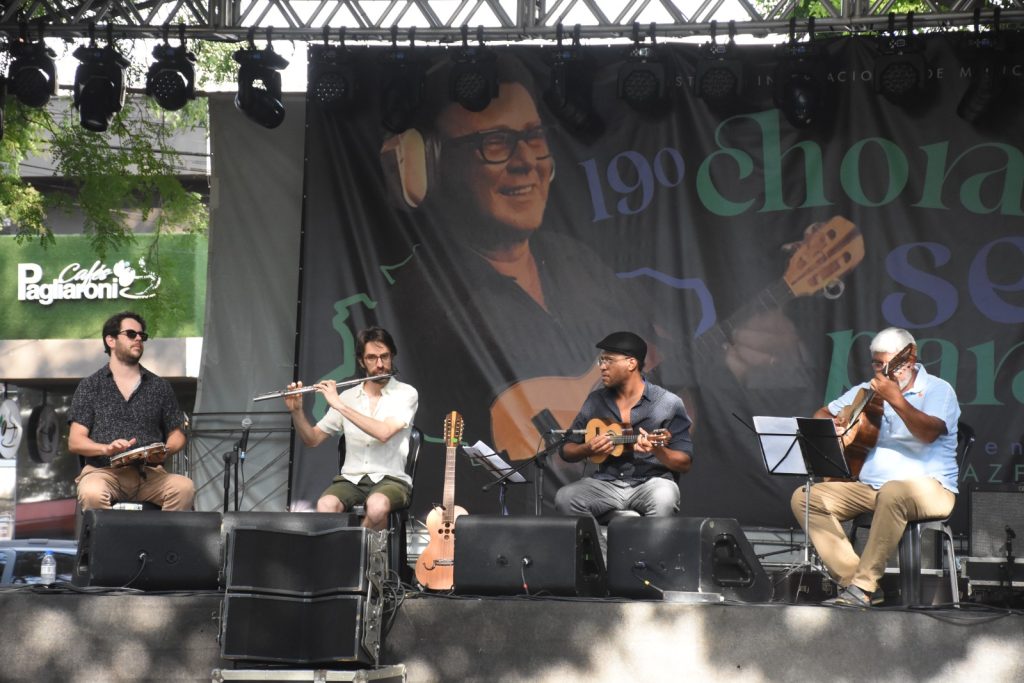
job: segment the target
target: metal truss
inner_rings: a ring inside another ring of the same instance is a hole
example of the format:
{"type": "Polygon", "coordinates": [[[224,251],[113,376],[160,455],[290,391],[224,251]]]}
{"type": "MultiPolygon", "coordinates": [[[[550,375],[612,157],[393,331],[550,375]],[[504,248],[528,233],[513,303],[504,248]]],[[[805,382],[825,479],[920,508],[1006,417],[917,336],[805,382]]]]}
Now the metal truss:
{"type": "MultiPolygon", "coordinates": [[[[717,31],[724,35],[731,20],[737,35],[767,36],[787,33],[794,11],[806,12],[809,4],[791,0],[138,0],[11,0],[0,5],[0,30],[16,36],[20,17],[45,21],[47,35],[70,37],[88,35],[91,23],[105,30],[107,24],[113,25],[115,37],[161,37],[164,25],[185,24],[192,39],[240,40],[258,30],[260,39],[269,31],[273,37],[301,40],[319,40],[327,26],[336,39],[336,31],[345,26],[347,40],[388,41],[395,26],[404,42],[413,30],[416,40],[444,43],[460,40],[460,26],[471,26],[474,40],[478,33],[490,43],[554,39],[557,25],[579,26],[581,38],[630,37],[635,23],[641,26],[640,37],[650,37],[652,24],[657,38],[679,38],[717,31]]],[[[895,0],[813,0],[809,5],[819,31],[884,31],[895,0]]],[[[963,26],[972,24],[974,7],[983,7],[982,21],[989,21],[994,13],[985,0],[921,1],[925,10],[915,14],[914,27],[963,26]]],[[[1024,0],[996,0],[1003,7],[1002,20],[1007,23],[1024,21],[1024,0]]]]}

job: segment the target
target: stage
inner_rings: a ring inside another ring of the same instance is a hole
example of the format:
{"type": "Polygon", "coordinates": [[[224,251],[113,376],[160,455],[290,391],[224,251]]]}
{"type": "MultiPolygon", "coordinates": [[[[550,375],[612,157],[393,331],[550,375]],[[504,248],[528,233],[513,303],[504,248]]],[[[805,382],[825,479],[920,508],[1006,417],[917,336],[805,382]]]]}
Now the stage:
{"type": "MultiPolygon", "coordinates": [[[[864,610],[781,604],[693,604],[611,599],[449,597],[407,593],[385,638],[382,664],[405,664],[409,681],[627,681],[694,680],[705,681],[1024,681],[1024,659],[1019,656],[1024,638],[1024,613],[965,604],[962,609],[881,607],[864,610]]],[[[0,648],[3,681],[210,681],[213,669],[255,667],[221,660],[217,636],[222,593],[143,594],[113,591],[90,594],[25,588],[0,592],[0,610],[4,624],[0,648]]]]}

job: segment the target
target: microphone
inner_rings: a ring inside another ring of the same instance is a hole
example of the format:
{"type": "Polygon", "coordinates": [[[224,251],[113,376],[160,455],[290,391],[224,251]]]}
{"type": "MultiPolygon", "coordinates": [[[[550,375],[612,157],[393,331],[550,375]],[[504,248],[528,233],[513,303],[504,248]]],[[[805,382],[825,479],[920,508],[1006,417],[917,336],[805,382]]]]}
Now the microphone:
{"type": "Polygon", "coordinates": [[[244,462],[252,421],[249,417],[245,417],[241,423],[243,430],[238,447],[240,461],[244,462]]]}
{"type": "Polygon", "coordinates": [[[1016,535],[1013,529],[1007,524],[1004,529],[1007,539],[1015,539],[1016,535]]]}

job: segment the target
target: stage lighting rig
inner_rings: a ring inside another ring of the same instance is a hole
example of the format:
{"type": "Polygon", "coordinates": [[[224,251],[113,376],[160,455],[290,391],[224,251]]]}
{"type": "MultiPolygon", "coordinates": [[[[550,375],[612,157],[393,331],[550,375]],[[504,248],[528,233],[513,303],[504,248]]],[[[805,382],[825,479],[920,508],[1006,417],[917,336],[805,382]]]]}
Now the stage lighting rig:
{"type": "Polygon", "coordinates": [[[808,42],[802,43],[796,40],[796,19],[790,19],[790,41],[778,48],[779,58],[773,77],[774,85],[773,99],[776,106],[792,126],[803,129],[827,125],[831,93],[827,76],[827,56],[821,45],[815,42],[815,21],[813,17],[808,20],[808,42]]]}
{"type": "Polygon", "coordinates": [[[269,129],[277,128],[283,121],[285,116],[285,107],[282,101],[282,90],[280,70],[288,67],[288,61],[272,49],[272,28],[267,28],[267,45],[263,50],[257,50],[254,43],[254,28],[250,28],[248,36],[249,48],[235,51],[233,58],[240,66],[238,73],[238,90],[234,101],[236,108],[256,123],[269,129]]]}
{"type": "Polygon", "coordinates": [[[563,47],[563,27],[560,22],[556,28],[557,47],[551,51],[551,64],[550,81],[543,95],[546,104],[560,121],[565,129],[587,144],[591,144],[603,134],[605,127],[603,121],[593,108],[592,97],[591,65],[582,52],[580,42],[580,24],[574,27],[572,47],[563,47]]]}
{"type": "Polygon", "coordinates": [[[43,31],[44,22],[40,19],[38,42],[33,43],[29,40],[27,23],[20,23],[20,37],[11,46],[12,61],[8,71],[8,89],[26,106],[37,108],[44,107],[52,96],[57,94],[58,83],[55,68],[56,53],[45,45],[43,31]]]}
{"type": "Polygon", "coordinates": [[[346,28],[342,27],[339,33],[340,45],[331,45],[329,41],[329,27],[325,26],[323,30],[323,45],[310,45],[308,52],[308,97],[310,101],[329,111],[340,111],[349,107],[356,101],[357,85],[356,73],[352,52],[345,46],[346,28]]]}
{"type": "Polygon", "coordinates": [[[195,56],[186,50],[185,27],[182,23],[179,27],[179,46],[173,48],[168,42],[169,25],[164,26],[163,43],[155,46],[152,54],[156,60],[149,68],[146,79],[146,94],[151,97],[165,110],[174,111],[183,108],[188,101],[195,99],[195,56]]]}
{"type": "Polygon", "coordinates": [[[618,75],[618,96],[635,110],[646,113],[663,113],[667,104],[667,95],[666,70],[658,55],[655,36],[655,23],[650,24],[649,36],[652,40],[650,45],[642,44],[639,32],[639,22],[633,22],[633,45],[627,54],[627,62],[620,67],[618,75]]]}
{"type": "Polygon", "coordinates": [[[710,105],[733,104],[742,94],[744,82],[744,67],[735,44],[736,21],[729,21],[729,41],[727,45],[719,45],[716,40],[717,21],[712,20],[710,34],[711,42],[702,46],[694,83],[694,92],[710,105]]]}
{"type": "Polygon", "coordinates": [[[424,83],[428,65],[425,55],[421,56],[414,46],[415,36],[415,27],[410,28],[408,33],[409,45],[407,49],[397,45],[397,26],[392,26],[391,31],[392,46],[382,57],[380,108],[382,125],[388,132],[401,133],[411,127],[422,100],[424,83]]]}
{"type": "Polygon", "coordinates": [[[1005,45],[1000,30],[1000,8],[995,6],[991,31],[982,33],[979,28],[980,18],[980,8],[974,9],[974,34],[967,39],[968,61],[970,72],[970,82],[956,109],[959,117],[970,123],[978,123],[985,119],[993,110],[1004,89],[1004,69],[1007,61],[1005,45]]]}
{"type": "Polygon", "coordinates": [[[879,41],[880,56],[876,58],[874,65],[874,77],[876,90],[892,103],[903,106],[915,103],[924,92],[927,67],[923,54],[923,45],[913,34],[913,25],[914,13],[910,12],[907,16],[906,35],[895,35],[895,14],[889,13],[889,36],[880,36],[879,41]]]}
{"type": "Polygon", "coordinates": [[[478,112],[484,110],[490,103],[492,99],[498,96],[499,87],[497,75],[497,58],[494,52],[484,46],[482,25],[477,30],[477,38],[479,46],[468,46],[468,26],[461,26],[462,46],[455,55],[449,79],[449,89],[450,99],[458,103],[469,111],[478,112]]]}
{"type": "Polygon", "coordinates": [[[89,28],[90,41],[88,45],[80,45],[72,54],[80,63],[76,71],[73,93],[73,104],[80,112],[80,126],[94,132],[106,132],[114,115],[122,110],[126,91],[124,71],[131,63],[115,50],[114,46],[111,23],[107,25],[107,45],[101,48],[95,42],[95,25],[90,21],[89,28]]]}

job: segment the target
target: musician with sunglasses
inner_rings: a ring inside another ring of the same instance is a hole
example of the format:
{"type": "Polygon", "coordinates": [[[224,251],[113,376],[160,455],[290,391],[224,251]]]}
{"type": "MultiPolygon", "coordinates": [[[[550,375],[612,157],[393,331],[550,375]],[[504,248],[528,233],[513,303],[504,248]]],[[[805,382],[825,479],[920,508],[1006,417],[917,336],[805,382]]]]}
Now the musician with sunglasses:
{"type": "MultiPolygon", "coordinates": [[[[883,401],[876,443],[869,450],[856,481],[828,481],[811,486],[808,534],[824,564],[844,589],[826,605],[866,607],[883,602],[878,586],[889,558],[898,545],[908,521],[945,517],[952,512],[957,491],[958,466],[956,461],[957,431],[960,409],[954,389],[942,379],[929,374],[918,361],[915,338],[905,329],[889,328],[877,334],[870,343],[874,378],[854,387],[815,413],[815,418],[833,417],[840,435],[847,429],[845,409],[853,404],[861,390],[871,390],[883,401]],[[866,512],[874,512],[867,542],[862,554],[858,556],[840,523],[866,512]],[[906,364],[893,360],[909,347],[906,364]]],[[[793,493],[790,507],[801,526],[805,516],[805,486],[793,493]]]]}
{"type": "Polygon", "coordinates": [[[110,356],[108,364],[81,381],[74,394],[70,414],[69,451],[82,457],[84,464],[77,480],[78,497],[83,510],[110,508],[115,501],[153,502],[166,511],[191,509],[195,492],[193,482],[187,477],[166,472],[162,464],[166,458],[185,447],[184,417],[169,383],[140,364],[148,336],[144,319],[134,312],[121,312],[109,318],[102,328],[103,351],[110,356]],[[112,468],[111,457],[160,442],[165,448],[147,451],[146,457],[126,466],[112,468]]]}

